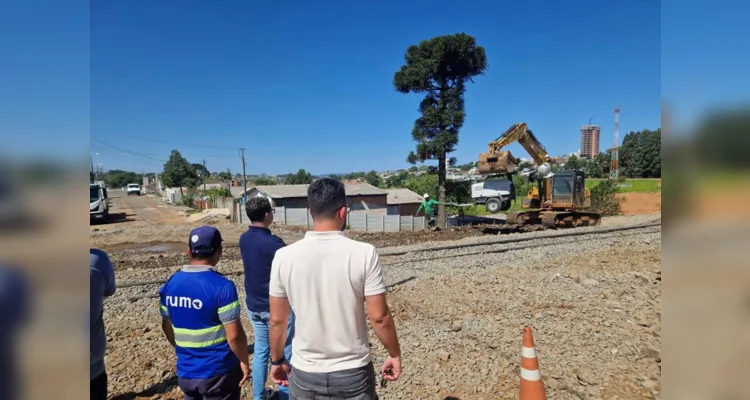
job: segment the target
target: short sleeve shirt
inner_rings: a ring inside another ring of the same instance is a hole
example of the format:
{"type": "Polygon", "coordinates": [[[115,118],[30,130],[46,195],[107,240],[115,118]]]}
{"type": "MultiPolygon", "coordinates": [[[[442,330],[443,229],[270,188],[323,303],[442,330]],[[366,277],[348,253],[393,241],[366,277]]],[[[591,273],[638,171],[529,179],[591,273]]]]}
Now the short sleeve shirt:
{"type": "Polygon", "coordinates": [[[177,356],[177,375],[182,378],[195,379],[207,379],[223,374],[240,365],[239,361],[229,347],[224,325],[237,322],[240,317],[240,310],[237,291],[234,283],[213,269],[208,267],[186,266],[171,277],[160,290],[160,312],[163,317],[170,319],[174,330],[177,356]]]}
{"type": "Polygon", "coordinates": [[[379,255],[372,245],[350,239],[342,231],[326,232],[307,232],[305,238],[277,251],[272,266],[269,290],[271,297],[287,297],[295,313],[295,334],[292,344],[292,366],[305,372],[324,373],[366,366],[371,360],[364,302],[366,296],[378,295],[385,292],[379,255]]]}

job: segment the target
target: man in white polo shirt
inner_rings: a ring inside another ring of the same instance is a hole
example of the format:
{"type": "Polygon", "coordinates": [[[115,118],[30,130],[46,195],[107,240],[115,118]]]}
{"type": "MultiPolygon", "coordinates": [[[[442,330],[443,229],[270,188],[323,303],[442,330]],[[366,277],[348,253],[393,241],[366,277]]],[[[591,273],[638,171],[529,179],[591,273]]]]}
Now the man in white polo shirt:
{"type": "Polygon", "coordinates": [[[325,178],[313,182],[308,188],[309,209],[314,221],[313,231],[307,232],[303,239],[278,250],[272,263],[270,283],[270,321],[269,338],[271,350],[271,377],[277,384],[289,386],[291,399],[313,399],[321,397],[368,400],[377,398],[375,373],[369,344],[365,308],[373,329],[389,354],[380,371],[384,380],[396,381],[401,373],[401,353],[394,322],[387,304],[379,256],[374,246],[348,238],[344,233],[348,209],[344,185],[336,180],[325,178]],[[294,310],[296,318],[291,360],[284,360],[284,349],[290,308],[294,310]]]}

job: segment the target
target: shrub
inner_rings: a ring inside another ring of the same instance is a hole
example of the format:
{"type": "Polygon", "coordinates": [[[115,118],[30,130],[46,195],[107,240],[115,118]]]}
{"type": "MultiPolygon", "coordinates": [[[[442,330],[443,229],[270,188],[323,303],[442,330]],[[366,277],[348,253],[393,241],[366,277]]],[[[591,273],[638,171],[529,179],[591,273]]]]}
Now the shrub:
{"type": "Polygon", "coordinates": [[[185,194],[182,198],[182,205],[188,207],[195,208],[195,204],[194,203],[195,199],[195,195],[193,194],[185,194]]]}
{"type": "Polygon", "coordinates": [[[225,187],[218,187],[216,188],[211,188],[205,191],[205,195],[210,197],[214,199],[218,197],[232,197],[231,193],[229,189],[225,187]]]}
{"type": "Polygon", "coordinates": [[[621,200],[617,195],[620,191],[617,181],[611,180],[603,180],[597,185],[591,189],[591,208],[594,212],[598,212],[604,216],[616,215],[620,213],[621,209],[621,200]]]}

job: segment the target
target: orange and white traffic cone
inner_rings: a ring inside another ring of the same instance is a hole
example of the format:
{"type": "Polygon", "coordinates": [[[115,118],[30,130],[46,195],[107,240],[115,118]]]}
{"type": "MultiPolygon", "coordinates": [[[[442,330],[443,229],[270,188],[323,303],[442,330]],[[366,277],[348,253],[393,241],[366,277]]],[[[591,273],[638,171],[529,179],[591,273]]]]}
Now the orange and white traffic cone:
{"type": "Polygon", "coordinates": [[[523,342],[520,373],[521,374],[520,387],[520,393],[519,400],[546,400],[546,395],[540,372],[532,335],[531,328],[527,326],[523,330],[523,342]]]}

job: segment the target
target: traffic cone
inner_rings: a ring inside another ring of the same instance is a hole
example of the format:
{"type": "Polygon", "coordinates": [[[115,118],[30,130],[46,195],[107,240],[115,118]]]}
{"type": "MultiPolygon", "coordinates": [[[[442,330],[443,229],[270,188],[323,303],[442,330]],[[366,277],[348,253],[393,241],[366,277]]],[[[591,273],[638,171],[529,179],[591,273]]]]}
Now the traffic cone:
{"type": "Polygon", "coordinates": [[[527,326],[523,328],[523,342],[520,373],[521,374],[520,387],[520,393],[519,400],[546,400],[546,395],[540,372],[532,335],[531,328],[527,326]]]}

